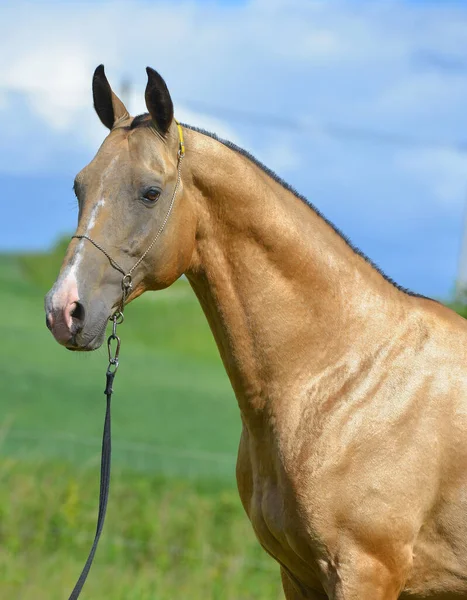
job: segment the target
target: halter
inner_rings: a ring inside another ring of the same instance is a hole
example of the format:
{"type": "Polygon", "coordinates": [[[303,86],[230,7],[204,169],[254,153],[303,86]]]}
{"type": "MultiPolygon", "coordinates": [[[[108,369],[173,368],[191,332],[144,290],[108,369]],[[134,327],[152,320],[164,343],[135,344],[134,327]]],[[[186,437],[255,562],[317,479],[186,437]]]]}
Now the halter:
{"type": "Polygon", "coordinates": [[[85,234],[79,235],[73,235],[71,239],[75,238],[89,241],[107,257],[112,267],[118,271],[123,275],[122,282],[122,298],[117,311],[111,318],[115,321],[115,319],[123,320],[123,312],[125,302],[132,290],[132,273],[140,264],[151,250],[166,226],[174,205],[177,191],[181,178],[181,164],[185,154],[185,147],[182,127],[179,122],[175,119],[178,130],[179,138],[179,143],[177,169],[177,177],[170,204],[164,219],[159,229],[150,244],[145,251],[131,268],[126,272],[99,243],[89,236],[85,234]]]}

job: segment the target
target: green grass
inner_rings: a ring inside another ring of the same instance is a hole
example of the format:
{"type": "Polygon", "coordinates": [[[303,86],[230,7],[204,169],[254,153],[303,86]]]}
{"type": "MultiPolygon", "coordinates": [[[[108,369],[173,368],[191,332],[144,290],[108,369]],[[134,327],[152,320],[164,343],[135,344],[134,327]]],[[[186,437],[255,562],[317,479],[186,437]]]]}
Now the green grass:
{"type": "MultiPolygon", "coordinates": [[[[91,573],[81,597],[118,600],[170,600],[180,597],[198,600],[282,599],[277,565],[267,556],[256,541],[233,488],[209,482],[169,479],[117,470],[112,477],[111,498],[106,526],[91,573]]],[[[0,598],[61,600],[67,598],[81,570],[92,540],[94,530],[98,484],[95,474],[83,469],[70,470],[68,465],[56,463],[32,467],[27,464],[9,459],[0,462],[0,598]]]]}
{"type": "MultiPolygon", "coordinates": [[[[114,384],[113,429],[116,464],[137,469],[186,477],[214,476],[232,480],[240,428],[238,407],[204,316],[187,282],[179,281],[168,290],[144,295],[127,308],[125,320],[119,331],[122,338],[121,365],[114,384]]],[[[3,387],[0,402],[3,430],[3,454],[25,458],[64,456],[79,463],[97,460],[103,418],[105,373],[107,359],[105,348],[90,354],[70,353],[56,343],[44,325],[43,296],[58,270],[56,254],[51,257],[1,257],[0,262],[0,328],[2,332],[0,351],[0,378],[3,387]]]]}

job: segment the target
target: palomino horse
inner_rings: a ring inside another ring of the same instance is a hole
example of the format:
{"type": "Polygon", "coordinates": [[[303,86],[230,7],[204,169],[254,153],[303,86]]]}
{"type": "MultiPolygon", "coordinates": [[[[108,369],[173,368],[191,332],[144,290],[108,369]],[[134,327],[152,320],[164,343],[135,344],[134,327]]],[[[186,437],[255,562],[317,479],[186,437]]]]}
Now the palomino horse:
{"type": "Polygon", "coordinates": [[[467,325],[463,319],[435,301],[402,290],[384,276],[300,196],[246,152],[203,131],[184,126],[186,153],[183,163],[179,157],[179,133],[170,96],[162,77],[149,68],[145,99],[149,114],[132,118],[111,89],[101,66],[95,72],[93,86],[95,110],[110,132],[92,162],[77,175],[75,187],[79,203],[78,237],[71,240],[59,277],[46,299],[47,323],[57,341],[71,350],[93,350],[101,345],[108,319],[121,306],[123,274],[131,270],[133,286],[125,300],[129,302],[147,290],[165,289],[184,273],[202,305],[238,401],[243,425],[236,476],[242,502],[261,546],[279,563],[286,599],[385,600],[431,597],[444,600],[467,597],[467,325]]]}

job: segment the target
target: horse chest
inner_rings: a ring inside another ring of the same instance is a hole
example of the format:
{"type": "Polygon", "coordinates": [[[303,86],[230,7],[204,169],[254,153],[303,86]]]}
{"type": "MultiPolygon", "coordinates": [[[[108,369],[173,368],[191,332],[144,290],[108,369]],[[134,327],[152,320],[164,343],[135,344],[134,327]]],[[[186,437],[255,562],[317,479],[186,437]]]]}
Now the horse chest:
{"type": "Polygon", "coordinates": [[[282,481],[273,468],[269,470],[258,464],[246,442],[247,435],[243,434],[240,446],[237,467],[237,481],[241,499],[258,540],[265,550],[290,572],[303,582],[317,588],[321,579],[320,555],[311,526],[303,512],[299,510],[293,489],[282,481]]]}

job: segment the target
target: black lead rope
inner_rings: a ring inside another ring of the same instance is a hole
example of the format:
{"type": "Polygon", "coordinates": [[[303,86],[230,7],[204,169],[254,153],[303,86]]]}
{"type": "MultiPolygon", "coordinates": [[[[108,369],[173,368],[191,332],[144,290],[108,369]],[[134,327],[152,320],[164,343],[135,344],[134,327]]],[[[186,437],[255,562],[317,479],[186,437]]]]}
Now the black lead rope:
{"type": "Polygon", "coordinates": [[[95,537],[87,560],[76,584],[68,600],[76,600],[79,596],[85,583],[93,561],[104,524],[109,494],[111,462],[111,400],[113,391],[112,386],[119,363],[120,339],[116,334],[117,325],[123,322],[123,315],[121,312],[113,317],[113,330],[107,341],[109,356],[109,363],[106,374],[106,387],[104,392],[106,396],[106,410],[103,433],[101,461],[99,507],[95,537]],[[112,344],[115,340],[116,344],[115,352],[113,355],[112,344]]]}

